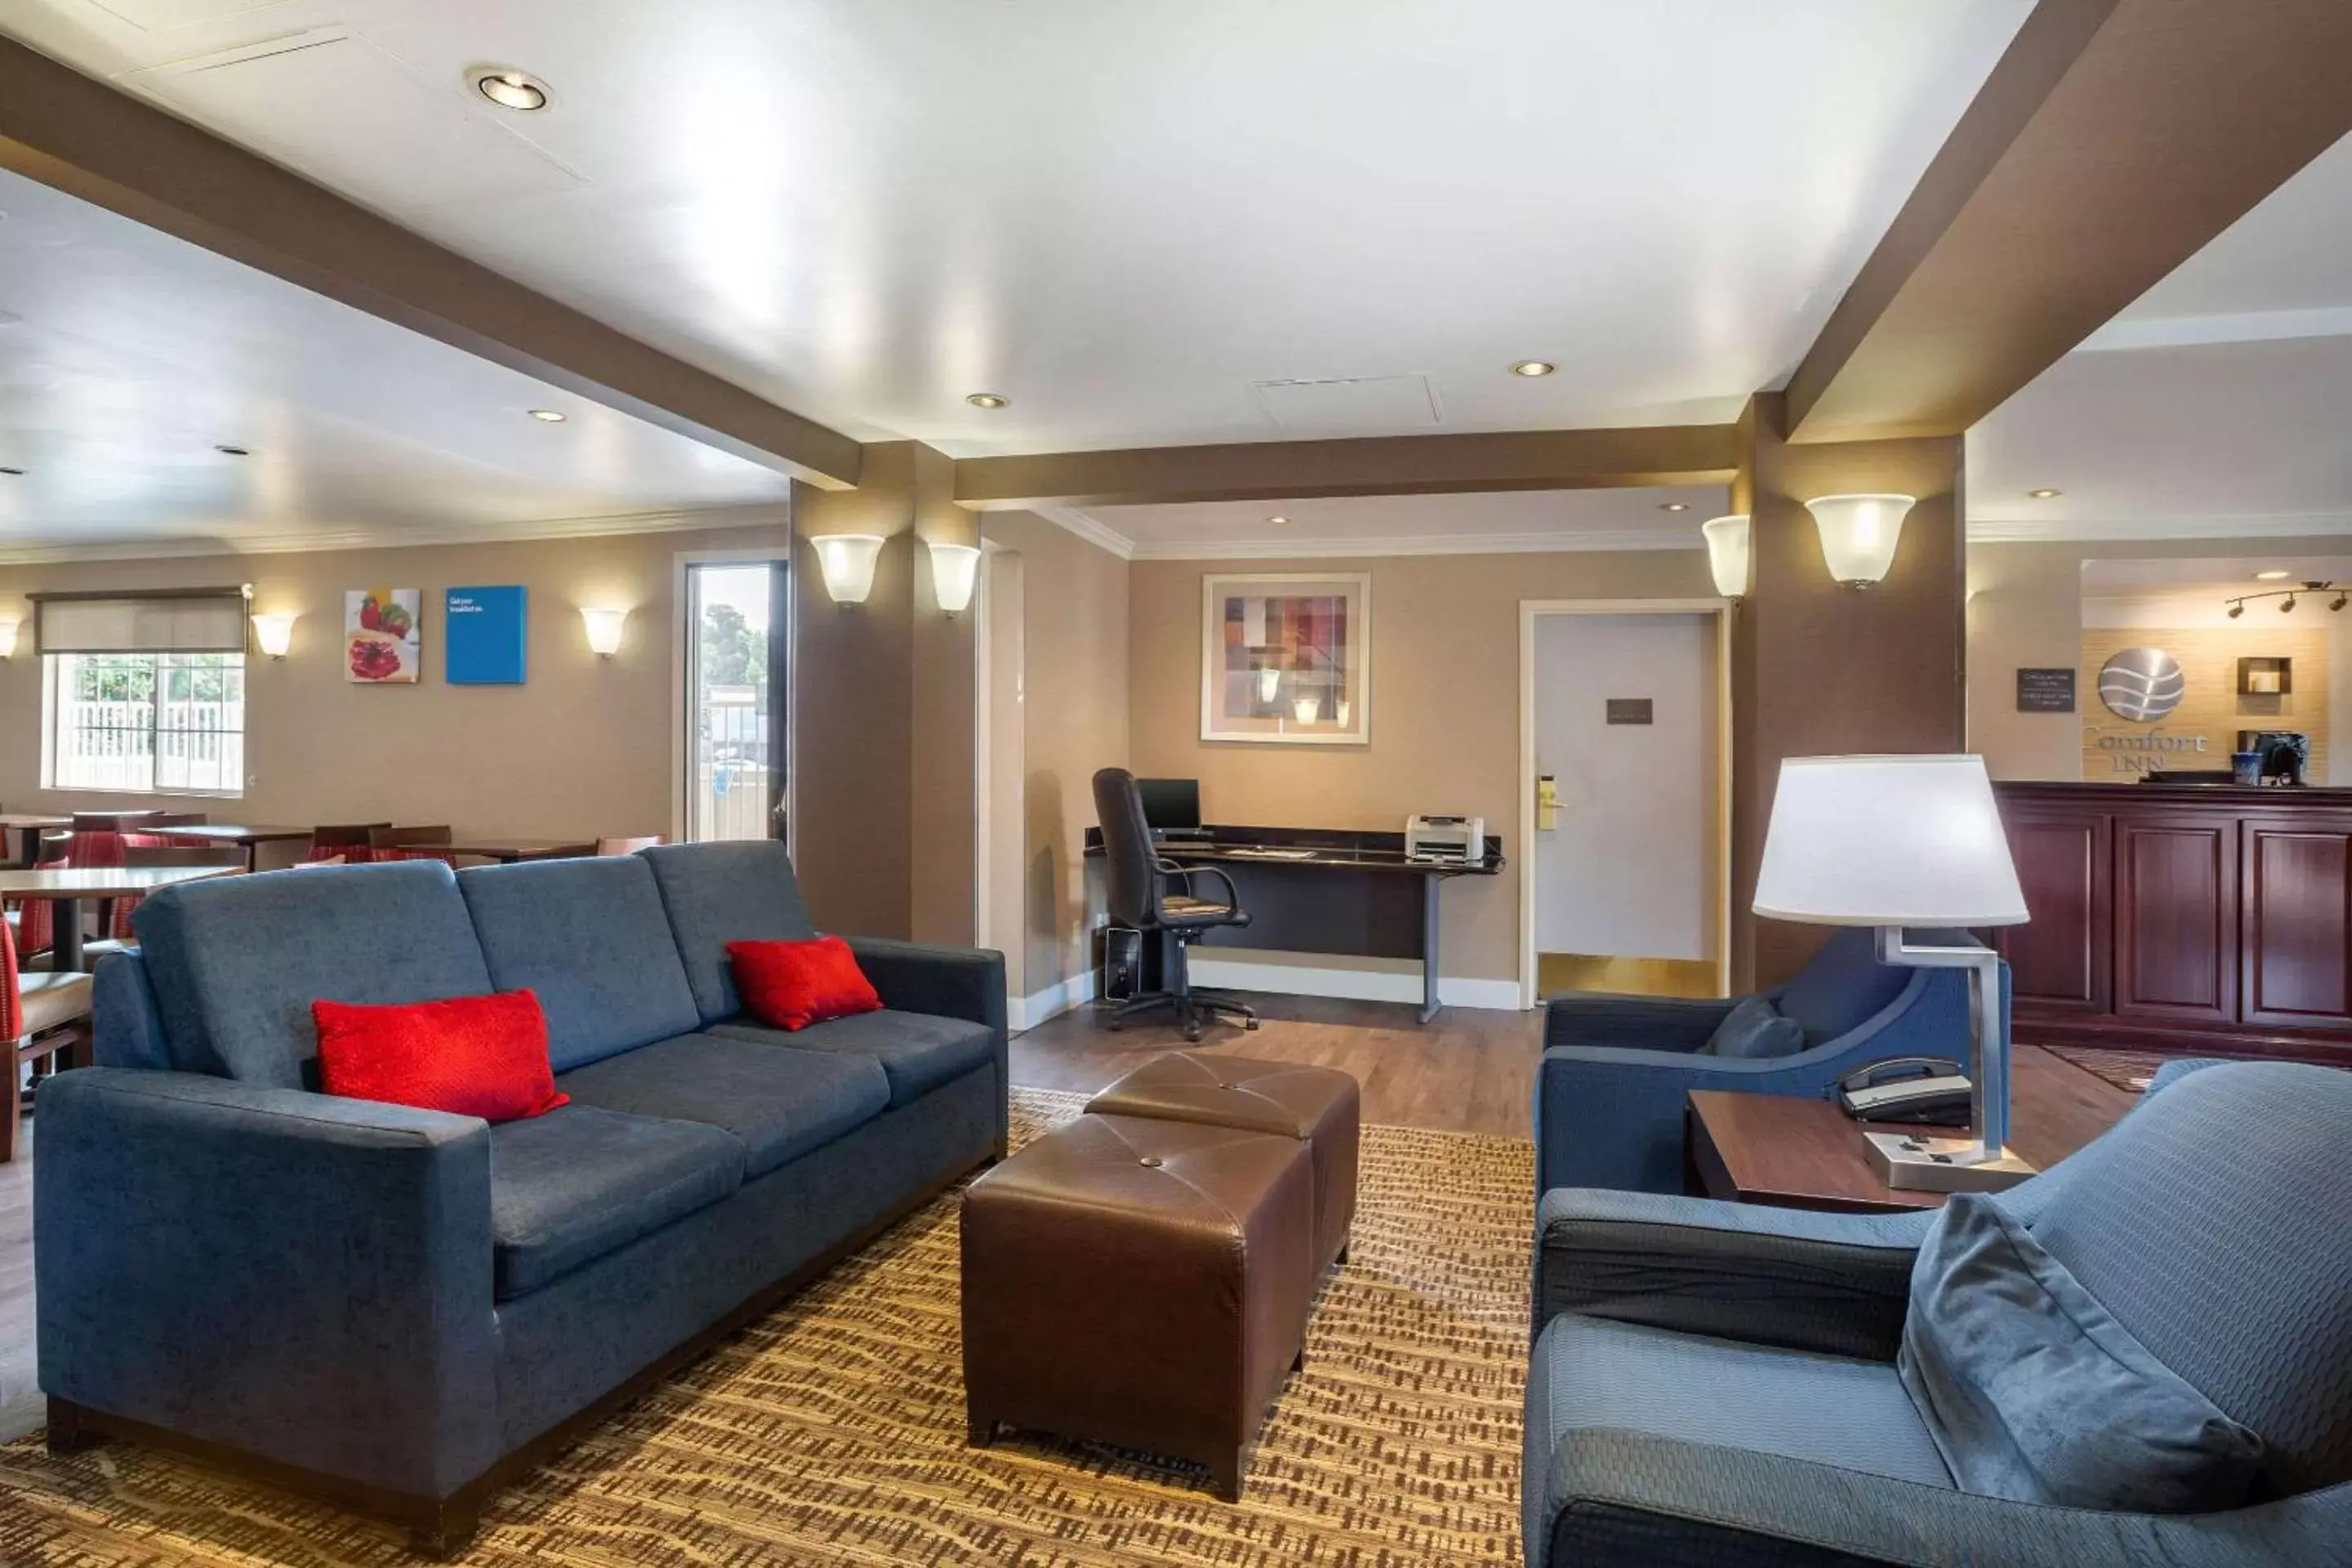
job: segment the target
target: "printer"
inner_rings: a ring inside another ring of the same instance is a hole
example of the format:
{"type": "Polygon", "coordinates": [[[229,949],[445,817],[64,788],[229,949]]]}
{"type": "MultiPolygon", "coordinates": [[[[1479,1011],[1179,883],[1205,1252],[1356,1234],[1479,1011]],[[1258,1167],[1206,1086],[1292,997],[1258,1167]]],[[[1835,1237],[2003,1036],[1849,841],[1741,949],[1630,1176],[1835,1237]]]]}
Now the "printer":
{"type": "Polygon", "coordinates": [[[1440,863],[1468,864],[1484,862],[1486,855],[1486,837],[1483,817],[1454,815],[1425,814],[1407,816],[1404,833],[1406,858],[1440,863]]]}

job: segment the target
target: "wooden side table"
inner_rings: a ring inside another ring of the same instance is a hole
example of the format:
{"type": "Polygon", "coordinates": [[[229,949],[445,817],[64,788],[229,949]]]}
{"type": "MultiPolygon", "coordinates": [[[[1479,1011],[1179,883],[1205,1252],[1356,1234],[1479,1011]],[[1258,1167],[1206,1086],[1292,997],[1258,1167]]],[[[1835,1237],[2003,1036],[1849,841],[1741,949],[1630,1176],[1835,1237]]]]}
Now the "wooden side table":
{"type": "MultiPolygon", "coordinates": [[[[1831,1100],[1702,1090],[1689,1093],[1686,1185],[1694,1192],[1719,1199],[1834,1212],[1885,1213],[1939,1207],[1947,1194],[1888,1188],[1874,1170],[1866,1153],[1862,1127],[1831,1100]]],[[[2016,1047],[2011,1058],[2011,1150],[2044,1170],[2101,1135],[2136,1103],[2136,1097],[2037,1047],[2016,1047]]],[[[1912,1131],[1891,1124],[1871,1124],[1873,1131],[1912,1131]]],[[[1951,1136],[1949,1128],[1916,1130],[1951,1136]]]]}

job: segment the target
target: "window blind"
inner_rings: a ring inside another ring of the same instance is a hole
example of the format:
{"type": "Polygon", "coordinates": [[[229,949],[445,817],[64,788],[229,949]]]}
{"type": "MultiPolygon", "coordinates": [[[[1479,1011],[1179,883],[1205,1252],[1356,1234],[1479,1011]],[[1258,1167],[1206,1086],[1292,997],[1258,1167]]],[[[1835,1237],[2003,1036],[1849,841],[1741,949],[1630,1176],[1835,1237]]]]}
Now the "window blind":
{"type": "Polygon", "coordinates": [[[109,595],[89,594],[34,594],[35,650],[37,655],[174,652],[194,653],[243,653],[247,647],[247,601],[241,586],[109,595]]]}

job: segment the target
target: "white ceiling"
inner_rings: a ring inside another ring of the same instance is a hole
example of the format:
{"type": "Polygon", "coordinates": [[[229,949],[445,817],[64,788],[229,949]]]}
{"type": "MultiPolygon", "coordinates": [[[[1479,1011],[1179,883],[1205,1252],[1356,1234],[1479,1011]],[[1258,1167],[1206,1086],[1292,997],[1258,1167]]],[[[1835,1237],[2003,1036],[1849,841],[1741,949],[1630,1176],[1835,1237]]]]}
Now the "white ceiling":
{"type": "Polygon", "coordinates": [[[1728,508],[1727,493],[1720,487],[1683,488],[1534,491],[1106,507],[1060,515],[1108,531],[1101,541],[1139,558],[1215,559],[1240,556],[1375,555],[1523,551],[1702,549],[1699,524],[1728,508]]]}
{"type": "Polygon", "coordinates": [[[2030,0],[1492,0],[1488,5],[1236,0],[0,0],[0,27],[246,143],[474,258],[749,388],[861,437],[915,437],[959,456],[1432,427],[1481,430],[1721,420],[1791,367],[2030,8],[2030,0]],[[1276,424],[1255,383],[1425,376],[1430,397],[1357,398],[1370,416],[1299,428],[1276,424]],[[469,105],[463,73],[488,62],[538,72],[557,94],[547,111],[521,117],[469,105]],[[1561,366],[1540,381],[1506,374],[1528,356],[1561,366]],[[992,415],[961,402],[982,389],[1013,399],[992,415]],[[193,69],[239,47],[257,57],[193,69]]]}
{"type": "Polygon", "coordinates": [[[17,176],[0,178],[0,464],[25,473],[0,477],[0,556],[165,540],[273,548],[431,537],[455,531],[554,524],[586,531],[584,521],[778,503],[789,490],[782,476],[446,346],[17,176]],[[566,413],[561,425],[529,418],[532,407],[566,413]],[[248,447],[244,458],[218,453],[221,444],[248,447]]]}

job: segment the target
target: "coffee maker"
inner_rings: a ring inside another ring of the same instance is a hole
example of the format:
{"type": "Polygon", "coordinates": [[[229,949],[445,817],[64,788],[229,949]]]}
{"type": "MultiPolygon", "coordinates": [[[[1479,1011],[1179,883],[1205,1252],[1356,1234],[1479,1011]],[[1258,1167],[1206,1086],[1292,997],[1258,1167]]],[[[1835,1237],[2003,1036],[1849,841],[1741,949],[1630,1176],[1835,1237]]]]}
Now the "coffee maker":
{"type": "Polygon", "coordinates": [[[2296,786],[2303,785],[2309,763],[2309,737],[2303,732],[2248,730],[2238,732],[2238,751],[2253,754],[2259,759],[2257,777],[2261,784],[2296,786]]]}

